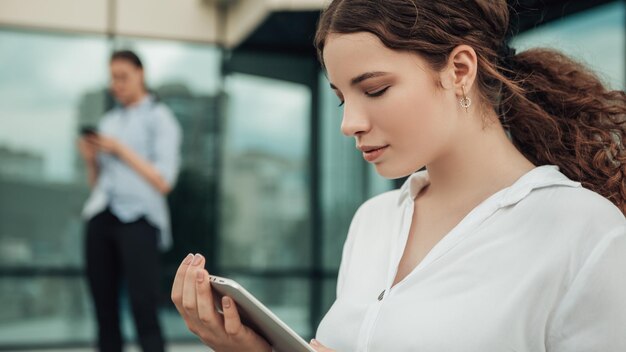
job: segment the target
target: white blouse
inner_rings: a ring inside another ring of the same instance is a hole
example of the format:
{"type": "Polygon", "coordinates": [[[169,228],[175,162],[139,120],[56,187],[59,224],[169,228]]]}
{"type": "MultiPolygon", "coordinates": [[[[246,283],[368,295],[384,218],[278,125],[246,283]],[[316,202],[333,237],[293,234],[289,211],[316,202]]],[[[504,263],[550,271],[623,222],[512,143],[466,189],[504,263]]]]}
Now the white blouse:
{"type": "Polygon", "coordinates": [[[494,194],[475,208],[433,248],[418,266],[400,282],[391,287],[407,239],[413,212],[413,199],[429,181],[427,171],[414,173],[400,190],[385,193],[364,203],[354,216],[344,248],[337,286],[337,299],[319,326],[316,338],[323,344],[340,352],[360,351],[481,352],[527,351],[572,352],[626,352],[626,218],[611,202],[562,175],[556,166],[546,165],[531,170],[512,185],[494,194]]]}

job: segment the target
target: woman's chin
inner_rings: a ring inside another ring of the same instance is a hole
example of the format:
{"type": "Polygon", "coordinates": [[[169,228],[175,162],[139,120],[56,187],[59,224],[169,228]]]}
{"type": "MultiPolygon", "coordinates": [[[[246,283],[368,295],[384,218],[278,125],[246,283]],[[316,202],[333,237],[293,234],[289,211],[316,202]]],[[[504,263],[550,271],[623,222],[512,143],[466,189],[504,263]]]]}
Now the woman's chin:
{"type": "Polygon", "coordinates": [[[406,166],[408,165],[394,165],[388,162],[381,162],[374,164],[376,171],[379,175],[387,179],[397,179],[409,176],[420,168],[416,169],[406,166]]]}

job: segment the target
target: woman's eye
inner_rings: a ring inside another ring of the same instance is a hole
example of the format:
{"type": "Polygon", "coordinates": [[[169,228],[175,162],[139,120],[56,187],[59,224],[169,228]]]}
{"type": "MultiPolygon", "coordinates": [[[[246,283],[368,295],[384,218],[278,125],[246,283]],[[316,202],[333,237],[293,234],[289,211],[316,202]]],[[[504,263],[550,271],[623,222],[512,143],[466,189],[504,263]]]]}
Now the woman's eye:
{"type": "Polygon", "coordinates": [[[386,87],[377,91],[371,92],[366,92],[365,94],[369,97],[377,97],[382,95],[391,87],[389,86],[386,87]]]}

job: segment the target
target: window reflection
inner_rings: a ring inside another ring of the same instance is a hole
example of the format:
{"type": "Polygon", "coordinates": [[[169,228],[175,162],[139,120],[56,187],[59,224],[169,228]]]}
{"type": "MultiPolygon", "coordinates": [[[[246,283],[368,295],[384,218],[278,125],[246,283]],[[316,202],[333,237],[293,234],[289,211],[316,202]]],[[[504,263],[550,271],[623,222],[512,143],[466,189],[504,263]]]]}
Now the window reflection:
{"type": "Polygon", "coordinates": [[[228,99],[223,139],[222,184],[221,188],[222,210],[220,257],[220,265],[226,268],[248,268],[257,270],[273,268],[305,268],[310,266],[309,188],[308,183],[308,127],[310,115],[310,92],[308,88],[298,84],[241,74],[233,74],[227,77],[225,84],[228,99]]]}
{"type": "Polygon", "coordinates": [[[1,278],[0,283],[0,299],[3,303],[0,313],[0,345],[18,345],[22,343],[63,343],[68,341],[89,343],[92,339],[93,321],[90,312],[86,286],[81,278],[57,278],[53,277],[29,278],[1,278]]]}
{"type": "Polygon", "coordinates": [[[95,94],[89,106],[82,104],[85,95],[106,83],[106,65],[109,46],[103,36],[57,36],[22,32],[0,31],[0,65],[4,68],[0,85],[0,207],[0,266],[79,266],[81,262],[81,221],[79,215],[87,190],[76,162],[77,154],[75,144],[81,113],[101,114],[104,110],[102,95],[95,94]]]}

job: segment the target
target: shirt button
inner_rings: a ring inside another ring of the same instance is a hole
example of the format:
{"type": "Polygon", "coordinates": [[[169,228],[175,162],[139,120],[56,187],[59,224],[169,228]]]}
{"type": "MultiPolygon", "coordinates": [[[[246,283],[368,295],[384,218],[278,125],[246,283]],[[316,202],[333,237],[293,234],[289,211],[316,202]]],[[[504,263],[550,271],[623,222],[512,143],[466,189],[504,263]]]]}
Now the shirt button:
{"type": "Polygon", "coordinates": [[[383,299],[385,292],[385,290],[383,290],[378,297],[378,301],[381,301],[383,299]]]}

